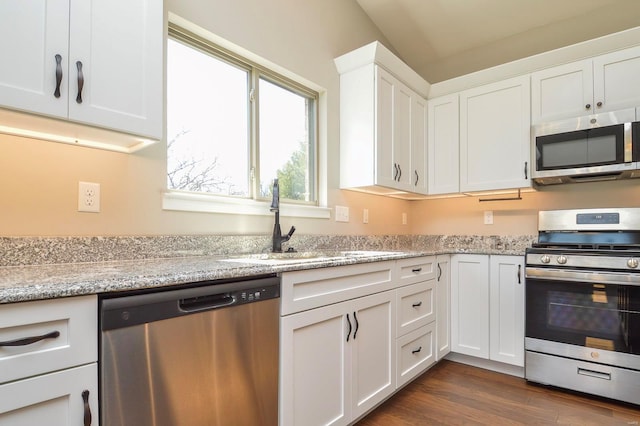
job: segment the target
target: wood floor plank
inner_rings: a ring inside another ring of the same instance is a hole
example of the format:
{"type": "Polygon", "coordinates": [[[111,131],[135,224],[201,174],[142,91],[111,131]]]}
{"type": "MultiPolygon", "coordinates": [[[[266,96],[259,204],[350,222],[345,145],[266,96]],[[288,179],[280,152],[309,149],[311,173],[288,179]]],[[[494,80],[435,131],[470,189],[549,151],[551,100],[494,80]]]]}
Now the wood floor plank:
{"type": "Polygon", "coordinates": [[[532,384],[523,379],[450,361],[443,360],[360,421],[357,426],[461,425],[578,425],[583,426],[640,425],[640,407],[550,387],[532,384]]]}

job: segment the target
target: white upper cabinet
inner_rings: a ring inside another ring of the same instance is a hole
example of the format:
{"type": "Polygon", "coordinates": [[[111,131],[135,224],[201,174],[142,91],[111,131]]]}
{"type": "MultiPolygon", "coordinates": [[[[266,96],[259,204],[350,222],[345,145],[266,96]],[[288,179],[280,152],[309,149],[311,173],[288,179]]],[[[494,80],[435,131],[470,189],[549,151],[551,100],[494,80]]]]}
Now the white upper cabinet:
{"type": "Polygon", "coordinates": [[[428,101],[428,155],[428,194],[434,194],[459,193],[459,98],[458,93],[433,99],[428,101]]]}
{"type": "Polygon", "coordinates": [[[427,101],[416,94],[412,99],[411,118],[411,159],[410,157],[411,170],[410,183],[411,191],[420,194],[428,194],[427,155],[427,132],[428,114],[427,101]]]}
{"type": "MultiPolygon", "coordinates": [[[[162,138],[163,72],[163,3],[151,0],[35,0],[0,2],[0,54],[4,60],[0,71],[0,106],[25,112],[40,114],[107,129],[155,139],[162,138]]],[[[15,122],[5,123],[15,127],[15,122]]]]}
{"type": "Polygon", "coordinates": [[[532,93],[532,124],[617,110],[640,105],[640,85],[630,83],[635,81],[640,72],[640,47],[635,47],[599,56],[591,59],[574,62],[535,72],[531,75],[532,93]]]}
{"type": "Polygon", "coordinates": [[[34,0],[30,1],[0,1],[0,55],[2,62],[0,69],[0,105],[59,117],[67,117],[67,82],[63,80],[67,74],[69,59],[68,51],[69,29],[69,0],[34,0]],[[58,81],[61,89],[58,94],[55,87],[58,81]]]}
{"type": "Polygon", "coordinates": [[[532,93],[532,120],[534,124],[547,121],[552,121],[563,118],[577,117],[583,115],[592,113],[595,109],[593,107],[593,83],[592,64],[591,60],[585,60],[535,72],[531,75],[532,93]]]}
{"type": "Polygon", "coordinates": [[[68,76],[71,95],[69,102],[69,117],[73,120],[159,139],[162,135],[162,87],[163,11],[162,2],[151,0],[71,0],[70,60],[68,76]],[[80,61],[85,85],[82,91],[82,103],[77,102],[80,74],[78,69],[80,61]]]}
{"type": "Polygon", "coordinates": [[[340,76],[340,103],[341,189],[352,189],[381,194],[400,196],[413,193],[426,194],[427,187],[426,164],[426,142],[427,122],[426,99],[416,90],[421,90],[426,93],[429,85],[378,43],[374,43],[335,59],[340,76]],[[386,66],[381,66],[379,62],[384,62],[386,66]],[[399,70],[390,73],[389,69],[399,70]],[[418,89],[414,86],[424,86],[418,89]]]}
{"type": "Polygon", "coordinates": [[[508,189],[530,187],[529,170],[530,158],[530,83],[529,74],[460,92],[460,188],[461,192],[508,189]]]}

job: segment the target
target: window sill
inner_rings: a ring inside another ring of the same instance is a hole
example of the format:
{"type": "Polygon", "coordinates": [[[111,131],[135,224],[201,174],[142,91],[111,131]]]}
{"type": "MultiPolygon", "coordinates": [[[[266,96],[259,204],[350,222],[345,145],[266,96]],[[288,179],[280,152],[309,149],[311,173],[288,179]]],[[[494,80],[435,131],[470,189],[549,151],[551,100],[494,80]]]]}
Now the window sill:
{"type": "MultiPolygon", "coordinates": [[[[210,195],[198,194],[174,191],[168,191],[163,194],[163,210],[218,213],[229,214],[260,215],[272,215],[269,209],[269,204],[263,201],[262,202],[253,200],[218,197],[210,195]]],[[[280,215],[284,217],[295,217],[325,219],[329,219],[331,214],[331,209],[326,207],[281,203],[280,215]]]]}

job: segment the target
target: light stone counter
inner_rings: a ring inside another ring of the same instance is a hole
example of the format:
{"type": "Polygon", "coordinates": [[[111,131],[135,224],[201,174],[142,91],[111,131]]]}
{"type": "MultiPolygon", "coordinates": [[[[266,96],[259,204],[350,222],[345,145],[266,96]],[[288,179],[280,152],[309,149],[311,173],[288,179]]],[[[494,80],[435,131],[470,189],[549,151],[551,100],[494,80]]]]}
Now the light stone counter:
{"type": "Polygon", "coordinates": [[[0,237],[0,304],[80,295],[154,288],[210,280],[238,278],[296,270],[337,266],[427,255],[450,253],[504,254],[522,255],[534,237],[422,236],[303,236],[296,236],[293,243],[308,250],[360,250],[383,251],[362,256],[342,256],[322,257],[312,261],[306,259],[298,263],[272,264],[230,262],[223,259],[242,254],[268,252],[270,236],[190,236],[128,237],[0,237]]]}

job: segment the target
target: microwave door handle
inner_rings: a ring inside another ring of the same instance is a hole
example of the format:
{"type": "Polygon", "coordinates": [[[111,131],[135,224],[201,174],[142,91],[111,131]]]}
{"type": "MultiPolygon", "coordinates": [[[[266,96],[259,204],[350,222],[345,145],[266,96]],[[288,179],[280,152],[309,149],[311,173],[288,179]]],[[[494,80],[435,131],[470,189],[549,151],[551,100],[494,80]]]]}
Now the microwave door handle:
{"type": "MultiPolygon", "coordinates": [[[[632,127],[632,123],[628,122],[624,124],[624,162],[629,163],[633,161],[633,148],[632,127]]],[[[640,144],[640,141],[636,142],[640,144]]]]}

